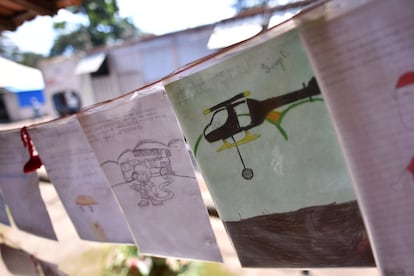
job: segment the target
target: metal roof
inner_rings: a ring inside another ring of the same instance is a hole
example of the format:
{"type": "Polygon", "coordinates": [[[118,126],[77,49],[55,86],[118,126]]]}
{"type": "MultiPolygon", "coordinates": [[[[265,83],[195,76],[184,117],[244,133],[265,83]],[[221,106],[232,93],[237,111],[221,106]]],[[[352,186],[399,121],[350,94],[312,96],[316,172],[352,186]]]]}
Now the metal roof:
{"type": "Polygon", "coordinates": [[[84,74],[93,73],[99,70],[99,69],[102,65],[103,64],[106,57],[106,53],[103,52],[95,54],[86,56],[80,60],[75,69],[75,74],[78,75],[84,74]]]}
{"type": "Polygon", "coordinates": [[[70,6],[77,6],[81,4],[83,0],[0,0],[0,32],[6,30],[13,31],[19,26],[25,22],[34,18],[38,15],[55,15],[59,9],[64,8],[70,6]]]}
{"type": "Polygon", "coordinates": [[[279,5],[271,8],[267,7],[259,7],[246,10],[233,17],[217,22],[213,32],[209,39],[207,47],[210,49],[220,49],[237,43],[252,37],[265,30],[275,26],[288,19],[307,6],[317,1],[315,0],[304,0],[302,1],[296,1],[286,5],[279,5]]]}

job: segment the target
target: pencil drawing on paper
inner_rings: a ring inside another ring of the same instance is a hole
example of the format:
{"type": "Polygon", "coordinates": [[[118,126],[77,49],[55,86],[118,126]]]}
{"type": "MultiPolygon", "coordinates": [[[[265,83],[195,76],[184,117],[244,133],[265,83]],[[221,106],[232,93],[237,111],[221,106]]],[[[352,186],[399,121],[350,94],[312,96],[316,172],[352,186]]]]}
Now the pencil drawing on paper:
{"type": "Polygon", "coordinates": [[[108,160],[100,165],[103,166],[115,163],[120,171],[122,176],[120,183],[114,184],[111,187],[127,184],[130,189],[138,193],[140,197],[137,204],[139,207],[154,206],[160,206],[175,196],[175,195],[170,185],[179,177],[190,177],[192,176],[177,175],[174,171],[172,165],[172,154],[175,148],[185,147],[185,142],[181,139],[176,138],[170,140],[167,144],[154,140],[147,139],[139,141],[133,149],[126,149],[118,156],[117,161],[108,160]]]}
{"type": "Polygon", "coordinates": [[[140,193],[141,199],[138,203],[138,206],[142,207],[144,206],[148,206],[150,203],[155,206],[163,205],[163,202],[170,199],[174,196],[173,192],[166,187],[174,181],[166,175],[162,177],[166,180],[156,186],[152,180],[151,169],[143,165],[136,165],[134,168],[134,177],[130,188],[140,193]],[[160,196],[159,191],[160,190],[166,194],[164,196],[160,196]]]}
{"type": "Polygon", "coordinates": [[[249,143],[259,138],[261,134],[251,134],[249,130],[260,125],[265,121],[270,123],[277,127],[283,137],[287,140],[287,134],[281,125],[282,120],[285,114],[291,109],[301,104],[314,101],[321,101],[321,98],[315,99],[311,97],[320,95],[320,90],[316,80],[313,76],[309,81],[307,85],[303,84],[302,88],[292,92],[279,96],[262,100],[258,100],[250,98],[250,91],[246,91],[238,94],[231,98],[204,110],[202,114],[207,115],[212,114],[210,121],[205,127],[196,144],[194,151],[197,155],[197,150],[200,140],[204,137],[209,143],[213,143],[222,140],[222,145],[215,151],[220,152],[235,147],[243,167],[241,174],[243,178],[249,180],[253,178],[254,174],[253,169],[246,167],[245,162],[238,146],[249,143]],[[284,112],[277,111],[276,108],[284,106],[291,104],[284,112]],[[235,135],[244,132],[244,136],[239,139],[235,139],[235,135]]]}

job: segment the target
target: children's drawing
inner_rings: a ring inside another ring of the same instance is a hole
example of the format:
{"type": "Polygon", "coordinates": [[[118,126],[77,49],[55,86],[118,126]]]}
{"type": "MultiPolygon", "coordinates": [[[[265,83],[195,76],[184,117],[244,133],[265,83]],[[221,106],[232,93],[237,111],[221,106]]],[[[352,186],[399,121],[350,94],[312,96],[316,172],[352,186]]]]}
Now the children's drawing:
{"type": "Polygon", "coordinates": [[[137,146],[132,150],[127,150],[120,155],[118,159],[124,179],[128,182],[133,180],[137,180],[140,172],[136,170],[137,166],[141,166],[145,167],[150,171],[150,175],[158,175],[166,178],[168,174],[172,173],[170,160],[171,152],[168,147],[161,143],[150,140],[144,140],[137,144],[137,146]]]}
{"type": "Polygon", "coordinates": [[[410,71],[412,72],[407,72],[399,77],[396,86],[396,90],[394,96],[398,105],[398,109],[401,122],[408,131],[414,131],[414,115],[413,111],[414,103],[414,71],[410,71]]]}
{"type": "MultiPolygon", "coordinates": [[[[211,144],[222,139],[223,143],[216,151],[219,152],[235,147],[243,167],[242,172],[242,177],[248,180],[253,178],[254,174],[252,169],[246,167],[245,163],[240,151],[239,146],[253,141],[259,138],[261,134],[251,134],[249,130],[260,125],[264,122],[267,121],[275,125],[287,140],[286,133],[281,126],[282,112],[276,111],[276,108],[300,101],[307,98],[306,102],[312,101],[312,97],[321,94],[316,80],[313,76],[309,82],[300,89],[283,95],[263,100],[262,101],[250,98],[250,91],[246,91],[238,94],[233,97],[203,111],[205,115],[212,113],[211,120],[205,127],[203,133],[204,138],[211,144]],[[243,131],[245,136],[238,140],[234,137],[243,131]],[[243,110],[247,113],[239,112],[243,110]],[[229,143],[228,139],[232,140],[229,143]],[[246,116],[248,119],[244,120],[246,116]]],[[[292,108],[290,106],[286,112],[292,108]]]]}
{"type": "Polygon", "coordinates": [[[92,213],[94,211],[93,206],[99,204],[93,198],[87,195],[79,195],[76,199],[76,203],[79,207],[80,205],[81,210],[84,211],[84,208],[88,208],[92,213]]]}
{"type": "Polygon", "coordinates": [[[152,180],[151,171],[148,167],[142,165],[138,165],[134,167],[134,171],[135,177],[132,185],[130,185],[130,188],[140,193],[141,199],[138,204],[139,207],[148,206],[150,203],[155,206],[163,205],[163,202],[173,197],[174,193],[165,187],[174,181],[164,175],[163,176],[167,180],[157,186],[161,190],[167,195],[163,196],[159,196],[158,190],[156,186],[152,180]]]}
{"type": "Polygon", "coordinates": [[[243,50],[208,67],[166,85],[166,89],[186,137],[190,144],[209,190],[243,267],[289,267],[372,266],[374,261],[355,195],[350,184],[351,180],[338,144],[330,116],[326,109],[319,87],[301,40],[299,30],[293,30],[258,46],[243,50]]]}
{"type": "Polygon", "coordinates": [[[172,199],[175,195],[170,186],[174,181],[176,177],[191,177],[189,176],[177,175],[172,168],[172,154],[174,146],[178,143],[184,143],[183,139],[173,139],[167,144],[153,140],[142,140],[132,149],[127,149],[121,153],[116,161],[109,160],[101,164],[101,166],[110,163],[115,163],[120,171],[123,179],[112,187],[124,184],[128,184],[130,189],[140,194],[140,199],[137,204],[139,207],[154,206],[159,206],[163,205],[165,201],[172,199]]]}
{"type": "MultiPolygon", "coordinates": [[[[407,131],[414,131],[414,115],[413,111],[414,103],[414,71],[410,71],[405,73],[400,76],[396,84],[396,90],[394,96],[396,100],[398,106],[398,110],[401,123],[407,131]]],[[[402,190],[404,186],[414,188],[414,154],[411,159],[400,175],[396,183],[393,188],[397,190],[402,190]]]]}

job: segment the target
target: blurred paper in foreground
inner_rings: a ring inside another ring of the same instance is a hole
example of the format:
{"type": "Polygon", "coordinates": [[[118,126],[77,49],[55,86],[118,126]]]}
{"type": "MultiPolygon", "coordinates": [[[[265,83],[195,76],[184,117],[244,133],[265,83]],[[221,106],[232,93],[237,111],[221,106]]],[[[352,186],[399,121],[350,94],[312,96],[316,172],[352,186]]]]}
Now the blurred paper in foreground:
{"type": "Polygon", "coordinates": [[[57,265],[41,260],[37,258],[33,255],[27,252],[20,249],[13,248],[4,244],[0,244],[0,251],[2,259],[8,271],[15,275],[28,275],[32,276],[36,275],[43,276],[69,276],[60,270],[57,265]]]}
{"type": "Polygon", "coordinates": [[[321,21],[310,22],[303,30],[304,40],[307,44],[314,66],[318,71],[321,85],[339,135],[349,167],[352,173],[359,201],[371,239],[378,267],[383,275],[414,275],[414,220],[413,216],[414,204],[414,14],[414,2],[410,0],[399,1],[376,1],[346,15],[327,22],[321,21]]]}
{"type": "Polygon", "coordinates": [[[5,202],[9,208],[14,221],[16,225],[19,229],[42,237],[56,240],[56,236],[48,213],[44,202],[40,194],[38,177],[36,172],[27,174],[23,173],[23,168],[25,164],[29,159],[29,155],[27,150],[22,143],[19,130],[0,131],[0,183],[5,202]]]}

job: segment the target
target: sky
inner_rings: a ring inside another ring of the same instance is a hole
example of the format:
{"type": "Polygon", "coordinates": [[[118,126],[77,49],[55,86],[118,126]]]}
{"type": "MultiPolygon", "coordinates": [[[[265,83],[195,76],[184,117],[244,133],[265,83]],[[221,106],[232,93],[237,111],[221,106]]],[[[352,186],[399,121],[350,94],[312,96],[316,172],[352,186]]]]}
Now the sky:
{"type": "MultiPolygon", "coordinates": [[[[133,0],[117,0],[121,17],[130,17],[138,28],[145,32],[151,33],[159,35],[184,29],[212,23],[235,15],[235,10],[231,7],[235,0],[133,0]]],[[[13,32],[3,32],[8,37],[23,51],[28,51],[47,55],[52,45],[55,35],[53,28],[53,22],[67,21],[69,22],[80,23],[85,22],[83,18],[74,15],[65,10],[60,10],[57,15],[53,17],[47,16],[38,16],[33,20],[25,23],[13,32]]]]}

